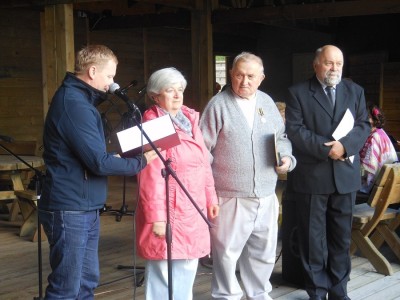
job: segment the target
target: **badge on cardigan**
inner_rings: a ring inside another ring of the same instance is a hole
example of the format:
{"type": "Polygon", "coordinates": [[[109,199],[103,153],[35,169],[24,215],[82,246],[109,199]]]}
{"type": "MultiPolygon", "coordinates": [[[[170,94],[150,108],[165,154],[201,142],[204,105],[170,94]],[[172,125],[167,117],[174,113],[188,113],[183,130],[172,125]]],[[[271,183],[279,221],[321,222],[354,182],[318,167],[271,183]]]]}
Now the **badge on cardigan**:
{"type": "Polygon", "coordinates": [[[258,108],[258,113],[261,118],[261,122],[264,123],[266,123],[266,120],[264,116],[264,112],[262,108],[258,108]]]}

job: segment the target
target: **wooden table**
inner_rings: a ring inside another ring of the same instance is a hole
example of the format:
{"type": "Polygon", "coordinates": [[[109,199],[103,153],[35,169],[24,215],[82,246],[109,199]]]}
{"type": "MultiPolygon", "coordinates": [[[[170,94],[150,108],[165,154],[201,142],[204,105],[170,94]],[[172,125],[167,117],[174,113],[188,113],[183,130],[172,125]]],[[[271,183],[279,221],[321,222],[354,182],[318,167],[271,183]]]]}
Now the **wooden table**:
{"type": "MultiPolygon", "coordinates": [[[[0,155],[0,174],[2,178],[10,179],[12,183],[12,190],[0,191],[0,201],[7,200],[13,200],[10,210],[9,217],[9,221],[15,221],[18,215],[19,209],[25,222],[32,213],[32,204],[36,205],[36,203],[27,203],[24,201],[19,201],[15,194],[15,191],[20,191],[25,190],[22,179],[22,175],[33,170],[12,155],[0,155]]],[[[33,156],[20,156],[25,161],[31,166],[35,168],[40,168],[44,166],[44,162],[41,157],[33,156]]]]}

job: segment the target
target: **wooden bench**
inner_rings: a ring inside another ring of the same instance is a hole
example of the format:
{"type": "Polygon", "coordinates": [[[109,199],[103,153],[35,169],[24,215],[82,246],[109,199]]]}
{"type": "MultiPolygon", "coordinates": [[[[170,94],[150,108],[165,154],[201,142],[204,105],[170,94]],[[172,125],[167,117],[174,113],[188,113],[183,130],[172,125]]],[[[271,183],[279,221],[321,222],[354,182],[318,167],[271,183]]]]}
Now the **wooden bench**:
{"type": "MultiPolygon", "coordinates": [[[[12,190],[13,182],[8,174],[4,174],[0,173],[0,205],[6,205],[10,213],[9,220],[12,221],[16,220],[18,213],[18,206],[17,199],[12,190]]],[[[20,156],[27,155],[35,155],[37,151],[36,149],[37,145],[37,141],[14,141],[10,143],[0,142],[0,145],[2,145],[15,154],[20,156]]],[[[31,176],[32,176],[32,172],[24,172],[23,176],[21,179],[23,184],[27,185],[31,176]]],[[[0,155],[9,155],[9,153],[0,146],[0,155]]]]}
{"type": "MultiPolygon", "coordinates": [[[[29,236],[32,242],[37,242],[38,238],[38,228],[37,223],[38,225],[37,204],[38,196],[36,195],[36,191],[32,190],[22,190],[14,192],[19,201],[21,214],[23,218],[23,223],[20,229],[20,236],[23,237],[29,236]]],[[[42,241],[46,241],[46,236],[41,225],[41,237],[42,241]]]]}
{"type": "Polygon", "coordinates": [[[367,258],[378,272],[385,275],[393,275],[393,270],[391,265],[378,249],[385,241],[400,260],[400,239],[395,231],[400,223],[400,215],[398,209],[393,209],[388,206],[400,203],[400,164],[385,164],[382,168],[376,180],[367,204],[366,203],[355,205],[355,210],[353,216],[351,253],[354,254],[357,249],[367,258]]]}

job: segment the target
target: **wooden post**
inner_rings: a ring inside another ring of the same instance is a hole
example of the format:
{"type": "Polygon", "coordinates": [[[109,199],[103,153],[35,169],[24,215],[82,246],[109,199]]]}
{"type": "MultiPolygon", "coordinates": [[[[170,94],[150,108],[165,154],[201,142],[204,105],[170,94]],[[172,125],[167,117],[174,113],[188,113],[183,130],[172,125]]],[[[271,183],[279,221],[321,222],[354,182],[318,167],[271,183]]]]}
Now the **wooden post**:
{"type": "Polygon", "coordinates": [[[74,37],[73,14],[73,4],[61,4],[59,5],[49,5],[45,7],[45,11],[41,15],[42,56],[43,66],[43,89],[44,101],[43,106],[44,112],[44,116],[46,116],[49,104],[56,90],[61,83],[67,71],[73,72],[74,68],[74,37]]]}
{"type": "Polygon", "coordinates": [[[211,13],[211,9],[212,5],[211,0],[204,1],[202,0],[197,0],[195,9],[192,11],[191,20],[192,50],[192,80],[193,100],[197,109],[202,110],[213,95],[214,89],[214,75],[212,34],[211,13]]]}

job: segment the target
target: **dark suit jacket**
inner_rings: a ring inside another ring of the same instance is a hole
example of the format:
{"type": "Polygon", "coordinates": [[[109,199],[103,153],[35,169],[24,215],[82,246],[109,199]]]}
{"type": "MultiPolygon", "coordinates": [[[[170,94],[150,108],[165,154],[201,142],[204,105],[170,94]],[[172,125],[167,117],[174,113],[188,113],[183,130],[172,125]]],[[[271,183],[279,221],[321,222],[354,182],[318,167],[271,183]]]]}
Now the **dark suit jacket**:
{"type": "Polygon", "coordinates": [[[288,176],[288,189],[297,192],[311,194],[330,194],[336,191],[342,194],[353,192],[359,189],[361,184],[360,173],[359,151],[362,147],[370,132],[370,126],[367,113],[363,88],[351,81],[343,79],[336,87],[336,102],[334,112],[327,97],[315,75],[309,80],[295,85],[289,88],[289,96],[286,103],[286,129],[293,146],[293,153],[297,160],[297,166],[288,176]],[[330,147],[324,145],[325,142],[334,140],[332,135],[348,108],[351,112],[355,120],[354,128],[344,137],[340,139],[345,149],[347,158],[354,155],[353,164],[348,159],[344,161],[334,161],[328,157],[330,147]]]}

